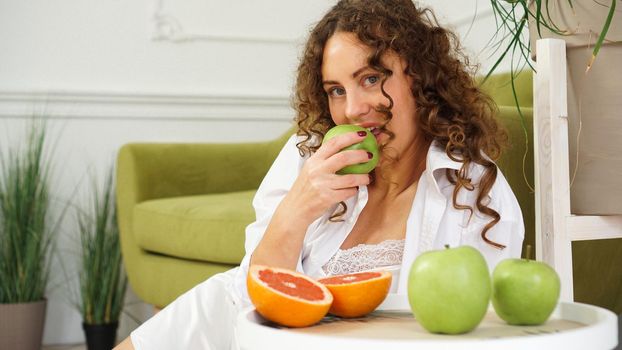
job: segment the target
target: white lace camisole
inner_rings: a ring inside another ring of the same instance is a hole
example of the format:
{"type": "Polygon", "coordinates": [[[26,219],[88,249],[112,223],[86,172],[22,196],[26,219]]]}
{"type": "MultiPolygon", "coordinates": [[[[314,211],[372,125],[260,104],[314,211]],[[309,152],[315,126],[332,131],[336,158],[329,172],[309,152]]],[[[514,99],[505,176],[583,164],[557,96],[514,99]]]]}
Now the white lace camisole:
{"type": "Polygon", "coordinates": [[[378,270],[386,270],[392,272],[392,284],[390,292],[396,292],[399,275],[405,242],[405,240],[386,240],[377,244],[360,244],[348,249],[339,249],[322,268],[323,272],[328,276],[354,273],[363,271],[378,270]]]}

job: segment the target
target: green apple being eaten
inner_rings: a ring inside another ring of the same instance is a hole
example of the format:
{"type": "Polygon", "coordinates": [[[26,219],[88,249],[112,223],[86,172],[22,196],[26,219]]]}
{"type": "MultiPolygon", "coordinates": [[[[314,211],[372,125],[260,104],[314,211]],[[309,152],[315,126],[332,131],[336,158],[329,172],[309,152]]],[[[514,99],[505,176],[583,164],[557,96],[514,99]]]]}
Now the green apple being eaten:
{"type": "Polygon", "coordinates": [[[454,334],[466,333],[476,328],[486,314],[490,300],[491,292],[491,284],[488,266],[482,254],[475,248],[468,246],[455,247],[425,252],[415,259],[410,271],[408,283],[408,296],[411,309],[417,321],[428,331],[433,333],[454,334]]]}
{"type": "Polygon", "coordinates": [[[508,323],[514,325],[535,325],[544,324],[555,308],[560,294],[560,280],[555,270],[545,263],[527,259],[507,259],[500,262],[493,271],[493,288],[492,303],[497,315],[508,323]]]}
{"type": "Polygon", "coordinates": [[[345,133],[352,132],[364,131],[368,134],[361,142],[354,144],[343,149],[340,151],[349,150],[364,150],[369,152],[374,156],[368,161],[363,163],[350,165],[341,169],[336,173],[341,175],[348,174],[365,174],[371,172],[377,165],[379,158],[379,152],[377,142],[375,136],[365,128],[355,125],[345,124],[338,125],[330,129],[323,138],[322,144],[334,137],[345,133]]]}

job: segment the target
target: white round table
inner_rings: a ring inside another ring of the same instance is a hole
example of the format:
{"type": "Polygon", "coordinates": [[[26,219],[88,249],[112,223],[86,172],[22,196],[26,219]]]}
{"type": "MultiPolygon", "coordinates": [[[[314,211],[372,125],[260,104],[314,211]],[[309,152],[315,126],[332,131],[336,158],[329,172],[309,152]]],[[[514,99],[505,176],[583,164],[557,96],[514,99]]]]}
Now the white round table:
{"type": "Polygon", "coordinates": [[[446,349],[476,350],[499,349],[523,349],[610,350],[616,347],[618,340],[617,316],[611,311],[587,304],[573,303],[560,303],[548,321],[541,326],[512,326],[507,324],[497,316],[491,308],[484,319],[474,331],[460,335],[446,335],[432,334],[423,329],[413,317],[405,296],[392,295],[374,312],[362,318],[350,319],[343,319],[329,315],[316,325],[304,328],[293,328],[281,327],[264,319],[252,308],[244,310],[238,318],[236,333],[240,350],[290,350],[345,349],[368,350],[389,349],[427,350],[446,349]]]}

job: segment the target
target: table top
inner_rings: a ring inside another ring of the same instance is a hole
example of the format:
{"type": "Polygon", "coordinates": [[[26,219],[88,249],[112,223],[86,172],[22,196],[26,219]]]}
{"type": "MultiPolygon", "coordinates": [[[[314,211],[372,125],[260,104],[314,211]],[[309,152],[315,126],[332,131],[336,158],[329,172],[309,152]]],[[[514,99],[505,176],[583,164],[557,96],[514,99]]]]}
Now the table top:
{"type": "Polygon", "coordinates": [[[560,303],[548,321],[541,326],[512,326],[507,324],[497,316],[491,308],[484,319],[474,331],[460,335],[448,335],[432,334],[426,331],[413,317],[405,297],[393,295],[389,298],[374,312],[364,317],[352,319],[343,319],[329,315],[316,325],[303,328],[292,328],[282,327],[264,319],[252,307],[246,310],[238,317],[237,336],[241,350],[266,349],[278,350],[293,349],[299,350],[343,347],[361,350],[378,350],[378,346],[390,346],[390,349],[414,349],[423,350],[446,349],[530,349],[613,349],[618,343],[617,326],[617,316],[611,311],[587,304],[573,303],[560,303]]]}

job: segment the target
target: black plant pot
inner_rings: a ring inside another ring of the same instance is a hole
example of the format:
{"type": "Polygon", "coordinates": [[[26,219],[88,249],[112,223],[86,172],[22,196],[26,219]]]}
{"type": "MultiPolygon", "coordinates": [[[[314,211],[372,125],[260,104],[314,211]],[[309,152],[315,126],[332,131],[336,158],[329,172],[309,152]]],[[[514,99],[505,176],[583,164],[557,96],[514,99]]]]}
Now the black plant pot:
{"type": "Polygon", "coordinates": [[[115,346],[117,329],[118,327],[118,322],[108,324],[94,325],[83,323],[83,328],[85,333],[87,345],[87,350],[111,350],[115,346]]]}

